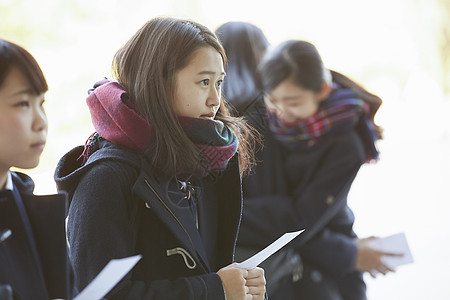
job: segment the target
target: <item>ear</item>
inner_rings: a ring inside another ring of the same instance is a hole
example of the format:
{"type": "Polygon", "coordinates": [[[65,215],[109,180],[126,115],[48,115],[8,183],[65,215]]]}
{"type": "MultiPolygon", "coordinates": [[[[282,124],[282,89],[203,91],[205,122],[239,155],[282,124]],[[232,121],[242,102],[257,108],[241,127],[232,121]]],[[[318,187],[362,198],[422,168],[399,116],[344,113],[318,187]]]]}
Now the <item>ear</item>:
{"type": "Polygon", "coordinates": [[[322,82],[321,90],[320,91],[318,95],[318,97],[319,101],[323,101],[326,100],[331,92],[332,86],[331,84],[326,82],[322,82]]]}

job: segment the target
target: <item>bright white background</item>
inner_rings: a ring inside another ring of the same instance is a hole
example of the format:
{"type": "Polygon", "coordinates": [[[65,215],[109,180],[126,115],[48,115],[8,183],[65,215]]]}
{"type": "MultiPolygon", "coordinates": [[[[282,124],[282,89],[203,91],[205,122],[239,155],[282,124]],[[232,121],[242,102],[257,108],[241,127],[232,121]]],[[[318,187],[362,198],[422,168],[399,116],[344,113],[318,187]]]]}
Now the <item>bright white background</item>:
{"type": "Polygon", "coordinates": [[[272,45],[291,38],[310,40],[317,46],[327,66],[349,75],[383,98],[384,102],[377,116],[377,122],[385,128],[385,139],[379,143],[382,159],[376,164],[363,166],[353,185],[349,201],[356,215],[355,229],[361,237],[373,235],[382,236],[405,231],[416,263],[398,268],[397,273],[375,279],[367,277],[369,300],[412,299],[450,299],[448,279],[450,244],[449,196],[450,150],[449,102],[441,87],[443,81],[438,49],[439,26],[444,16],[436,4],[439,0],[318,0],[312,1],[296,0],[258,1],[232,0],[226,1],[190,0],[146,1],[90,0],[64,1],[0,0],[0,37],[9,39],[26,47],[37,59],[44,71],[50,86],[46,105],[49,121],[48,142],[39,167],[28,172],[35,180],[37,185],[36,194],[54,193],[53,172],[59,158],[74,146],[82,144],[93,131],[85,101],[87,90],[101,77],[110,75],[110,64],[115,51],[149,18],[164,15],[187,18],[203,23],[213,30],[225,21],[249,21],[263,29],[272,45]]]}

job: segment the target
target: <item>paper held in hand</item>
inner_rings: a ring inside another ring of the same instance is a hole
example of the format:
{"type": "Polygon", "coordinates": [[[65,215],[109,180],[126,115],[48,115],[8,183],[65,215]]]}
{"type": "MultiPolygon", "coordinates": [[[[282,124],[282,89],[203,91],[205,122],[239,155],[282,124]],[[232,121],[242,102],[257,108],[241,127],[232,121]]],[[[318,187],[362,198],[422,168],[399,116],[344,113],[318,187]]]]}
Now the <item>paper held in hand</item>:
{"type": "Polygon", "coordinates": [[[370,246],[378,250],[382,251],[395,253],[402,254],[402,256],[383,256],[382,261],[388,266],[393,269],[397,268],[396,267],[414,262],[408,243],[406,237],[405,233],[402,232],[381,238],[374,239],[369,242],[370,246]]]}
{"type": "Polygon", "coordinates": [[[256,267],[273,254],[279,250],[305,230],[301,230],[299,231],[286,233],[272,243],[268,246],[253,256],[242,262],[234,266],[237,268],[246,269],[250,270],[256,267]]]}
{"type": "Polygon", "coordinates": [[[141,258],[141,255],[132,256],[120,259],[112,259],[104,268],[90,283],[81,293],[76,296],[73,300],[97,300],[101,299],[124,277],[135,265],[141,258]]]}

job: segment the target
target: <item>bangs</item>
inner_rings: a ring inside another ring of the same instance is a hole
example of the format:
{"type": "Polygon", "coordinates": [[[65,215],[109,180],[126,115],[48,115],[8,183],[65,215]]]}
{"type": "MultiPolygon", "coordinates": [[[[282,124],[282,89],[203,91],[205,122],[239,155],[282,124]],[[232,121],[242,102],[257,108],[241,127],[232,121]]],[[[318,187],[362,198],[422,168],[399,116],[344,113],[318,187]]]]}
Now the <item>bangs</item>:
{"type": "Polygon", "coordinates": [[[19,70],[27,80],[31,87],[34,94],[39,95],[48,91],[48,85],[41,69],[37,62],[31,54],[23,48],[13,43],[4,40],[0,40],[0,87],[8,75],[12,67],[17,67],[19,70]]]}
{"type": "Polygon", "coordinates": [[[37,96],[48,91],[48,86],[45,78],[43,73],[36,60],[27,52],[23,49],[18,55],[18,59],[16,63],[17,67],[20,69],[23,74],[27,79],[33,91],[37,96]]]}

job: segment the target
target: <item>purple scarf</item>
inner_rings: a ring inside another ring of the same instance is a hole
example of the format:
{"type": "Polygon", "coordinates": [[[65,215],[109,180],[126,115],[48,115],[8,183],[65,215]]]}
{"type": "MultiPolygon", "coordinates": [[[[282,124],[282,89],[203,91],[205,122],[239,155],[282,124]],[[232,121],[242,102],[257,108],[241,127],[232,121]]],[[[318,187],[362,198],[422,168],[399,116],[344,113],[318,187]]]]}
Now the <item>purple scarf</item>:
{"type": "Polygon", "coordinates": [[[357,98],[353,90],[349,89],[342,89],[334,83],[333,89],[329,97],[320,106],[317,112],[312,116],[306,119],[298,120],[291,123],[287,123],[280,119],[273,113],[269,112],[268,115],[270,128],[277,140],[291,150],[311,150],[319,143],[323,136],[335,132],[341,132],[351,130],[355,128],[362,140],[366,151],[366,161],[369,162],[378,160],[378,150],[376,149],[375,142],[379,137],[368,115],[369,111],[369,105],[364,101],[357,98]]]}
{"type": "MultiPolygon", "coordinates": [[[[105,79],[96,83],[87,98],[87,103],[90,110],[92,122],[96,131],[88,140],[82,155],[84,164],[88,157],[92,154],[93,148],[91,144],[97,135],[116,144],[137,150],[141,150],[149,156],[154,156],[152,151],[155,138],[154,128],[141,115],[128,105],[128,95],[121,85],[116,82],[105,79]]],[[[189,138],[199,149],[201,156],[198,169],[194,172],[205,175],[212,171],[219,171],[225,169],[229,161],[237,151],[238,141],[233,131],[222,122],[217,120],[183,117],[178,117],[179,121],[189,138]]]]}

